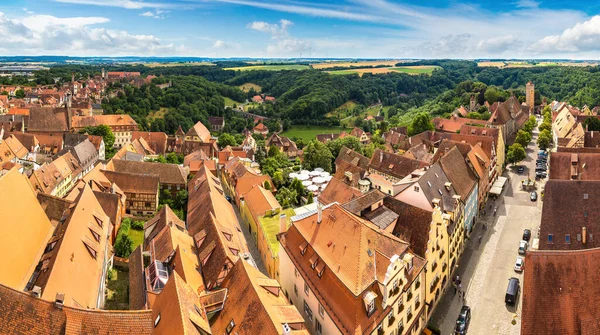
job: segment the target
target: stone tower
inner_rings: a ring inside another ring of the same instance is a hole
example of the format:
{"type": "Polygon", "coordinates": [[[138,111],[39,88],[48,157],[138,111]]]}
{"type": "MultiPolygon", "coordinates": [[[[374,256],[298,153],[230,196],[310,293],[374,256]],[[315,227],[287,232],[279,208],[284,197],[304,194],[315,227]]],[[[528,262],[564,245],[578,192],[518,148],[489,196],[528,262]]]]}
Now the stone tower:
{"type": "Polygon", "coordinates": [[[531,112],[533,112],[535,101],[535,94],[534,85],[530,80],[526,85],[526,103],[529,107],[531,112]]]}

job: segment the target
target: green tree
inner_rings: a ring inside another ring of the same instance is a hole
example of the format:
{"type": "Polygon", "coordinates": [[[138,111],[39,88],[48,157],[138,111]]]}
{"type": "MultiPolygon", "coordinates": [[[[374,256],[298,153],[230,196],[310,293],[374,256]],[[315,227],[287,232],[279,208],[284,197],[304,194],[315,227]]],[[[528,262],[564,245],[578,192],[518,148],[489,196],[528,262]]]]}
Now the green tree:
{"type": "Polygon", "coordinates": [[[491,104],[498,101],[502,98],[502,93],[495,87],[488,87],[485,92],[484,95],[485,100],[491,104]]]}
{"type": "Polygon", "coordinates": [[[107,150],[112,150],[115,141],[115,137],[112,131],[108,125],[100,125],[96,126],[89,126],[82,129],[79,133],[86,133],[89,135],[102,136],[105,146],[107,150]]]}
{"type": "Polygon", "coordinates": [[[166,162],[172,164],[183,164],[184,158],[182,154],[178,154],[173,152],[166,154],[166,162]]]}
{"type": "Polygon", "coordinates": [[[284,182],[283,172],[281,171],[275,171],[272,177],[272,181],[273,181],[275,187],[278,188],[284,186],[285,180],[284,182]]]}
{"type": "Polygon", "coordinates": [[[264,185],[263,184],[264,189],[269,190],[271,190],[271,185],[268,180],[265,180],[264,185]]]}
{"type": "Polygon", "coordinates": [[[15,97],[19,99],[23,99],[25,96],[25,91],[23,89],[19,89],[15,91],[15,97]]]}
{"type": "Polygon", "coordinates": [[[337,158],[342,147],[344,146],[355,151],[360,154],[362,154],[362,146],[359,139],[354,136],[345,136],[347,137],[340,138],[327,142],[327,146],[332,154],[334,158],[337,158]]]}
{"type": "Polygon", "coordinates": [[[526,158],[526,152],[522,145],[518,143],[515,143],[509,147],[508,152],[506,157],[508,162],[514,165],[515,164],[521,161],[526,158]]]}
{"type": "Polygon", "coordinates": [[[528,120],[523,126],[523,130],[531,134],[535,128],[536,124],[537,126],[537,121],[536,117],[532,115],[528,120]]]}
{"type": "Polygon", "coordinates": [[[537,140],[537,143],[540,149],[543,150],[547,149],[553,141],[552,136],[549,130],[544,130],[540,132],[540,133],[537,140]]]}
{"type": "Polygon", "coordinates": [[[290,189],[285,187],[279,188],[276,194],[276,198],[283,208],[288,208],[297,204],[297,195],[296,191],[290,189]]]}
{"type": "Polygon", "coordinates": [[[552,126],[551,125],[551,124],[546,122],[542,122],[538,128],[540,132],[545,130],[550,131],[551,131],[552,126]]]}
{"type": "Polygon", "coordinates": [[[311,140],[304,150],[304,163],[307,169],[314,169],[318,167],[322,167],[325,171],[330,172],[332,171],[332,162],[334,158],[331,152],[328,147],[324,144],[316,140],[311,140]]]}
{"type": "Polygon", "coordinates": [[[583,123],[583,127],[588,131],[600,131],[600,120],[595,117],[592,116],[585,119],[585,120],[583,123]]]}
{"type": "Polygon", "coordinates": [[[314,201],[314,197],[312,192],[309,192],[307,198],[307,204],[312,204],[314,201]]]}
{"type": "Polygon", "coordinates": [[[432,120],[431,115],[427,113],[423,112],[418,114],[417,114],[408,128],[408,135],[411,136],[421,133],[428,130],[435,130],[434,126],[431,120],[432,120]]]}
{"type": "Polygon", "coordinates": [[[226,147],[227,146],[237,146],[238,144],[234,136],[228,133],[223,133],[218,137],[218,141],[217,142],[219,146],[221,149],[226,147]]]}
{"type": "Polygon", "coordinates": [[[517,143],[521,145],[523,147],[527,147],[532,138],[532,134],[522,129],[518,131],[516,136],[515,143],[517,143]]]}
{"type": "Polygon", "coordinates": [[[481,119],[482,115],[480,113],[476,112],[471,112],[467,114],[467,118],[472,119],[481,119]]]}
{"type": "Polygon", "coordinates": [[[133,240],[126,234],[122,234],[117,238],[117,242],[116,242],[114,247],[115,251],[115,254],[119,257],[127,258],[133,251],[133,240]]]}
{"type": "Polygon", "coordinates": [[[186,189],[182,189],[176,193],[175,197],[172,202],[174,209],[178,209],[185,210],[187,207],[188,196],[188,192],[186,189]]]}
{"type": "Polygon", "coordinates": [[[280,150],[275,146],[270,146],[268,152],[268,157],[277,158],[282,154],[280,150]]]}

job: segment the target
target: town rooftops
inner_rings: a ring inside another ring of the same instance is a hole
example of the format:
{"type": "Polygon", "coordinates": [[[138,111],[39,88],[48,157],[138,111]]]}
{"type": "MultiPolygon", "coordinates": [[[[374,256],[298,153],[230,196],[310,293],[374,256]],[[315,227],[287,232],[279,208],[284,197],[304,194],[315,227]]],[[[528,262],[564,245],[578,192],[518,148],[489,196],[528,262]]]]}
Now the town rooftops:
{"type": "Polygon", "coordinates": [[[116,114],[112,115],[105,115],[83,116],[73,116],[72,121],[72,127],[76,129],[80,129],[89,126],[107,125],[110,127],[135,127],[137,130],[137,124],[131,116],[127,114],[116,114]]]}
{"type": "Polygon", "coordinates": [[[430,228],[432,217],[432,212],[410,205],[396,199],[387,196],[384,200],[384,206],[398,215],[397,222],[393,230],[393,234],[401,239],[410,243],[411,249],[418,255],[425,258],[428,247],[430,228]]]}
{"type": "Polygon", "coordinates": [[[348,185],[342,181],[336,178],[332,178],[326,187],[318,197],[318,201],[323,204],[326,205],[336,202],[340,204],[343,204],[352,200],[360,196],[362,194],[359,190],[348,185]]]}
{"type": "Polygon", "coordinates": [[[427,166],[427,163],[395,154],[386,152],[378,148],[374,153],[369,164],[369,169],[377,171],[377,173],[382,174],[389,175],[396,178],[401,179],[416,169],[422,168],[427,166]]]}
{"type": "Polygon", "coordinates": [[[151,219],[144,224],[144,237],[145,241],[144,245],[148,245],[148,244],[156,235],[162,231],[164,227],[171,226],[175,226],[182,230],[186,230],[185,222],[179,219],[177,216],[167,204],[151,219]]]}
{"type": "Polygon", "coordinates": [[[436,130],[438,131],[454,133],[458,132],[463,125],[479,125],[484,126],[488,124],[488,121],[475,119],[471,119],[453,116],[449,119],[441,118],[437,117],[432,120],[436,130]]]}
{"type": "Polygon", "coordinates": [[[437,162],[446,154],[452,149],[456,147],[465,158],[471,150],[471,145],[468,143],[455,141],[447,139],[443,139],[440,143],[438,148],[431,162],[437,162]]]}
{"type": "Polygon", "coordinates": [[[439,162],[446,175],[452,184],[452,186],[465,202],[478,181],[477,178],[467,164],[464,156],[460,152],[457,147],[454,147],[441,158],[439,162]]]}
{"type": "Polygon", "coordinates": [[[210,141],[211,137],[210,131],[206,128],[206,126],[199,121],[191,128],[190,128],[186,134],[186,136],[195,136],[199,137],[200,141],[206,143],[210,141]]]}
{"type": "Polygon", "coordinates": [[[198,334],[211,334],[211,331],[206,313],[200,304],[198,294],[174,271],[161,293],[157,296],[152,305],[152,314],[154,320],[160,320],[154,329],[154,334],[158,335],[167,334],[183,334],[187,335],[198,334]]]}
{"type": "Polygon", "coordinates": [[[105,254],[107,250],[108,238],[112,226],[109,219],[102,209],[92,190],[86,185],[75,202],[66,212],[64,221],[58,228],[57,232],[50,242],[56,244],[47,249],[40,262],[41,268],[48,271],[41,271],[33,284],[42,288],[42,299],[53,301],[58,292],[64,294],[64,305],[73,307],[98,308],[99,297],[104,295],[103,286],[105,263],[109,256],[105,254]]]}
{"type": "Polygon", "coordinates": [[[222,287],[227,288],[228,294],[224,307],[214,319],[211,327],[214,334],[226,334],[230,329],[232,334],[247,335],[261,334],[268,335],[278,335],[283,333],[283,325],[287,324],[295,335],[308,335],[302,315],[298,311],[286,298],[280,285],[276,280],[267,277],[244,260],[239,260],[222,283],[222,287]],[[232,324],[234,325],[231,331],[232,324]]]}
{"type": "Polygon", "coordinates": [[[54,230],[53,226],[38,201],[34,190],[27,180],[26,176],[20,174],[18,170],[13,169],[0,178],[0,203],[0,251],[4,255],[0,261],[0,267],[11,271],[0,271],[0,283],[22,291],[30,278],[54,230]]]}
{"type": "Polygon", "coordinates": [[[41,107],[31,107],[30,112],[29,121],[27,126],[28,132],[68,132],[70,129],[70,116],[68,110],[65,108],[41,107]]]}
{"type": "Polygon", "coordinates": [[[558,152],[552,152],[550,155],[550,174],[549,179],[558,180],[593,180],[600,181],[600,153],[580,153],[558,152]]]}
{"type": "Polygon", "coordinates": [[[595,248],[600,246],[600,223],[597,219],[600,215],[600,204],[597,200],[600,196],[600,181],[577,181],[549,180],[546,184],[544,194],[544,203],[541,220],[539,250],[575,250],[595,248]]]}
{"type": "Polygon", "coordinates": [[[566,335],[587,334],[600,334],[600,324],[597,320],[600,316],[600,305],[597,298],[600,294],[600,286],[597,282],[600,274],[600,249],[596,248],[591,250],[571,251],[536,251],[528,252],[525,261],[522,301],[521,334],[528,335],[562,334],[566,335]]]}
{"type": "Polygon", "coordinates": [[[493,128],[474,126],[466,124],[465,124],[461,126],[460,131],[459,133],[465,135],[470,135],[489,136],[493,137],[496,143],[498,143],[499,139],[500,130],[497,128],[493,128]]]}
{"type": "Polygon", "coordinates": [[[342,334],[371,334],[377,324],[374,320],[389,310],[381,308],[381,293],[378,283],[383,283],[386,268],[397,255],[401,259],[408,254],[413,261],[411,270],[406,266],[404,270],[409,284],[420,273],[425,263],[424,259],[409,254],[409,244],[380,229],[372,223],[355,216],[345,210],[339,204],[333,204],[322,209],[321,222],[316,222],[319,218],[318,210],[311,214],[292,218],[292,226],[279,237],[281,245],[311,289],[319,292],[319,301],[324,307],[342,334]],[[376,301],[377,311],[369,317],[366,312],[363,297],[369,290],[377,295],[376,301]],[[318,264],[314,268],[311,264],[318,264]]]}
{"type": "Polygon", "coordinates": [[[132,141],[137,140],[135,139],[143,138],[150,147],[156,154],[163,155],[166,153],[167,139],[168,137],[166,133],[162,132],[151,132],[134,131],[132,134],[132,141]]]}
{"type": "Polygon", "coordinates": [[[34,297],[30,294],[5,286],[3,281],[0,285],[0,327],[3,334],[37,334],[60,335],[78,334],[101,335],[153,335],[154,328],[151,310],[129,311],[119,311],[89,310],[65,306],[59,309],[55,304],[54,299],[48,301],[34,297]]]}
{"type": "Polygon", "coordinates": [[[159,180],[158,175],[137,174],[111,171],[107,170],[102,170],[103,174],[112,182],[114,182],[124,193],[133,193],[158,194],[159,180]]]}
{"type": "Polygon", "coordinates": [[[201,264],[205,284],[209,290],[217,286],[231,269],[241,254],[247,252],[246,241],[237,229],[239,224],[232,206],[226,199],[219,179],[210,172],[207,167],[203,166],[188,184],[188,205],[187,218],[188,232],[194,239],[201,264]]]}
{"type": "Polygon", "coordinates": [[[111,160],[114,172],[157,175],[161,184],[179,184],[183,185],[187,184],[187,173],[184,168],[179,166],[180,165],[154,162],[141,162],[121,160],[111,160]]]}
{"type": "Polygon", "coordinates": [[[342,160],[350,164],[358,167],[364,170],[368,169],[369,163],[369,158],[368,158],[345,146],[342,146],[336,159],[335,163],[339,165],[342,160]]]}

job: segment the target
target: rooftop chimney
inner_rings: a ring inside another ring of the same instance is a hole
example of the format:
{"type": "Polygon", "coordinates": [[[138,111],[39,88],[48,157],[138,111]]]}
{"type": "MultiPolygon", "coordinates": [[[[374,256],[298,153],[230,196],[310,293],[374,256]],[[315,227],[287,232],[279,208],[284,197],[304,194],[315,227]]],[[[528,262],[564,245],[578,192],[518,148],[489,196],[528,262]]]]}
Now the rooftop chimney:
{"type": "Polygon", "coordinates": [[[63,306],[64,306],[64,302],[65,294],[63,293],[58,293],[56,294],[55,303],[55,307],[58,309],[62,310],[63,306]]]}
{"type": "Polygon", "coordinates": [[[383,151],[380,150],[380,164],[382,162],[383,158],[383,151]]]}
{"type": "Polygon", "coordinates": [[[586,242],[586,237],[587,233],[586,235],[587,232],[586,227],[582,227],[582,242],[585,246],[586,242]]]}
{"type": "Polygon", "coordinates": [[[283,335],[289,335],[293,332],[292,331],[290,327],[286,322],[284,325],[283,323],[283,335]]]}
{"type": "Polygon", "coordinates": [[[280,217],[280,221],[279,232],[281,233],[285,232],[287,229],[287,217],[285,213],[281,213],[279,219],[280,217]]]}
{"type": "Polygon", "coordinates": [[[322,206],[321,202],[317,201],[317,222],[319,225],[322,221],[322,206]]]}
{"type": "Polygon", "coordinates": [[[34,286],[31,292],[32,292],[32,296],[37,297],[35,298],[40,298],[41,296],[41,287],[37,286],[34,286]]]}

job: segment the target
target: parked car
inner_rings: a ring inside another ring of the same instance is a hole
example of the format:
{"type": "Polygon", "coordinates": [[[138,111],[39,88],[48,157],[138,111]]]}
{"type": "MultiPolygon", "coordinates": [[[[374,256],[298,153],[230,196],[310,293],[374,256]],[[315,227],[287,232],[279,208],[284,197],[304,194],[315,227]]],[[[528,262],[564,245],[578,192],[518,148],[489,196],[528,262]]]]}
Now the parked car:
{"type": "Polygon", "coordinates": [[[454,334],[457,335],[462,335],[466,334],[470,322],[471,314],[471,310],[469,306],[463,306],[457,319],[454,334]]]}
{"type": "Polygon", "coordinates": [[[537,201],[537,193],[538,192],[535,191],[531,192],[530,196],[530,200],[533,201],[537,201]]]}
{"type": "Polygon", "coordinates": [[[528,241],[530,240],[531,236],[531,230],[529,229],[524,229],[522,240],[529,242],[528,241]]]}
{"type": "Polygon", "coordinates": [[[547,170],[547,168],[543,166],[536,166],[536,173],[539,172],[546,172],[547,170]]]}
{"type": "Polygon", "coordinates": [[[525,255],[528,248],[528,242],[523,240],[519,242],[519,245],[518,254],[523,255],[525,255]]]}
{"type": "Polygon", "coordinates": [[[521,257],[517,257],[515,264],[514,269],[516,272],[521,272],[523,271],[524,263],[524,259],[521,257]]]}
{"type": "Polygon", "coordinates": [[[519,166],[517,169],[517,171],[520,175],[521,174],[524,172],[524,168],[523,166],[519,166]]]}
{"type": "Polygon", "coordinates": [[[518,278],[513,277],[509,279],[507,290],[505,297],[505,303],[508,304],[513,305],[516,303],[520,289],[520,283],[518,278]]]}
{"type": "Polygon", "coordinates": [[[547,173],[544,171],[540,171],[536,172],[536,178],[538,179],[542,179],[547,177],[547,173]]]}

